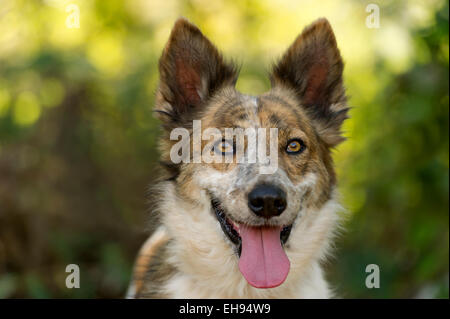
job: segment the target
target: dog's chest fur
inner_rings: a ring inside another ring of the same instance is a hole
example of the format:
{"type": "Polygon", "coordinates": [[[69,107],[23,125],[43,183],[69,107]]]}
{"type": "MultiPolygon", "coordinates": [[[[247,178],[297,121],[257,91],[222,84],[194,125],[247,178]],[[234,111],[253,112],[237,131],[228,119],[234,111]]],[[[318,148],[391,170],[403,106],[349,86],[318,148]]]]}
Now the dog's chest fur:
{"type": "Polygon", "coordinates": [[[220,227],[214,219],[204,218],[210,213],[207,202],[196,206],[179,199],[172,185],[168,184],[161,193],[165,194],[161,202],[160,208],[164,213],[161,226],[148,241],[155,241],[145,249],[151,252],[148,256],[148,266],[138,293],[131,288],[129,296],[141,298],[330,298],[333,294],[324,278],[320,264],[326,256],[336,228],[338,215],[335,213],[342,208],[333,198],[328,202],[319,211],[304,215],[310,216],[311,224],[307,221],[292,234],[286,252],[291,262],[292,267],[287,279],[281,286],[270,289],[258,289],[250,286],[239,272],[237,265],[238,259],[232,252],[228,243],[221,232],[220,227]],[[321,219],[313,222],[316,217],[321,219]]]}

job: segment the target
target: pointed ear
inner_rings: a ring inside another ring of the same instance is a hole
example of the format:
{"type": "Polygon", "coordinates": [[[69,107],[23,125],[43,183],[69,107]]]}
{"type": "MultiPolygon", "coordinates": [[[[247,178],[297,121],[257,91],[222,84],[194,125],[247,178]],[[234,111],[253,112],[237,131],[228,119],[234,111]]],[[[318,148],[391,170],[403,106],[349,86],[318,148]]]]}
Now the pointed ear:
{"type": "Polygon", "coordinates": [[[234,66],[226,64],[216,48],[201,32],[196,26],[181,18],[176,21],[167,44],[159,61],[160,81],[156,99],[156,112],[166,125],[176,125],[185,121],[192,117],[218,89],[226,85],[234,85],[237,78],[237,72],[234,66]]]}
{"type": "Polygon", "coordinates": [[[347,111],[345,91],[343,84],[343,64],[332,29],[328,21],[323,18],[314,22],[301,33],[273,69],[271,79],[273,87],[286,87],[294,91],[301,105],[311,117],[322,139],[331,146],[336,145],[344,139],[340,133],[341,124],[347,117],[347,111]]]}

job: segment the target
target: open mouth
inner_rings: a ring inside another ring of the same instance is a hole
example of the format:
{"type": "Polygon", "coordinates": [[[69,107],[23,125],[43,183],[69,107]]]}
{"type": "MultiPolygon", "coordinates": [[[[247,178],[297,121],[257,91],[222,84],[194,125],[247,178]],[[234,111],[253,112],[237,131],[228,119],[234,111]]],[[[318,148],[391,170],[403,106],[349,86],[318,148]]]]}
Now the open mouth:
{"type": "Polygon", "coordinates": [[[215,214],[220,224],[223,231],[235,246],[237,255],[239,256],[239,269],[247,281],[253,286],[257,288],[272,288],[281,285],[285,280],[290,268],[290,263],[284,251],[283,246],[288,239],[293,225],[275,227],[259,226],[255,227],[237,223],[228,218],[218,199],[212,198],[211,203],[215,214]]]}

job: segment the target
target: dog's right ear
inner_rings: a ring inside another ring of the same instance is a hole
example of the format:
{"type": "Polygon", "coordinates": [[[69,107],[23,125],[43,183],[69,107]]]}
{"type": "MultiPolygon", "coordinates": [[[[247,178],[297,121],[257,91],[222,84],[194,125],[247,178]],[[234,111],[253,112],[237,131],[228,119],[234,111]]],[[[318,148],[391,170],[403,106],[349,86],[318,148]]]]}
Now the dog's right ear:
{"type": "Polygon", "coordinates": [[[175,23],[168,42],[159,61],[160,83],[156,98],[156,107],[155,111],[166,127],[170,128],[187,122],[194,118],[194,114],[199,111],[208,99],[220,88],[227,85],[235,85],[237,78],[237,72],[235,67],[224,62],[223,58],[217,49],[201,32],[198,28],[186,20],[182,18],[175,23]]]}
{"type": "Polygon", "coordinates": [[[340,128],[343,122],[347,117],[348,108],[343,79],[343,63],[332,28],[328,21],[323,18],[314,22],[301,33],[273,69],[271,80],[273,87],[286,87],[291,89],[297,97],[300,103],[312,118],[319,134],[328,146],[335,146],[345,139],[341,135],[340,128]]]}

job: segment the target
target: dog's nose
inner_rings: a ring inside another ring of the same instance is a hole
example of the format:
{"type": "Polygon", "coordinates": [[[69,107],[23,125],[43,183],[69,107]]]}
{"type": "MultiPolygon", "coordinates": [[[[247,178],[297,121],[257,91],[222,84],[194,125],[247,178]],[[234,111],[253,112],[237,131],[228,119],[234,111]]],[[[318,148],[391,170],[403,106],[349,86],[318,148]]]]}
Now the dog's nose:
{"type": "Polygon", "coordinates": [[[257,215],[268,219],[269,218],[280,215],[284,211],[286,207],[286,194],[283,190],[278,187],[271,185],[264,184],[256,186],[249,194],[248,197],[248,205],[251,210],[257,215]]]}

